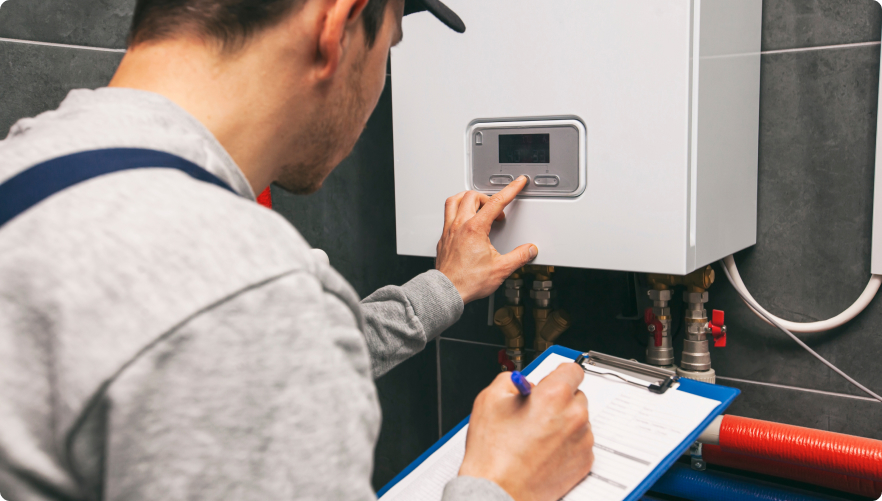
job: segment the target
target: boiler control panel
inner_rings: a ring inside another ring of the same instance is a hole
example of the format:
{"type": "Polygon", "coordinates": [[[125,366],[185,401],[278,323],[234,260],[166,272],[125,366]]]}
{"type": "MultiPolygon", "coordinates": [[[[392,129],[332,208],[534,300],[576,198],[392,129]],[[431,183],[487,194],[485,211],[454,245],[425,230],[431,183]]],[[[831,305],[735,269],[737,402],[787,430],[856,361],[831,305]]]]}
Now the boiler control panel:
{"type": "Polygon", "coordinates": [[[547,197],[576,197],[586,189],[586,162],[587,140],[585,125],[578,118],[505,121],[473,121],[467,130],[468,172],[471,188],[486,193],[496,193],[522,174],[528,176],[529,182],[520,195],[524,196],[547,197]]]}

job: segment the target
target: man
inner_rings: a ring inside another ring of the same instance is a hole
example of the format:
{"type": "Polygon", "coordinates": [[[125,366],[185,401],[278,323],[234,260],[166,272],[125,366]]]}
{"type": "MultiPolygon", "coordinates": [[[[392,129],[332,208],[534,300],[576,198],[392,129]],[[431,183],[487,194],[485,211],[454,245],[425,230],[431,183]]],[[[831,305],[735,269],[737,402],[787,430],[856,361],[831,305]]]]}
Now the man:
{"type": "MultiPolygon", "coordinates": [[[[0,146],[0,183],[24,174],[31,166],[73,153],[112,148],[140,148],[171,153],[197,165],[219,181],[213,185],[171,168],[134,169],[98,176],[76,184],[23,211],[0,227],[0,476],[0,491],[10,500],[83,499],[297,499],[372,500],[371,461],[380,421],[374,379],[417,351],[460,317],[464,303],[490,295],[513,270],[531,261],[539,250],[528,244],[502,256],[491,246],[487,232],[525,183],[521,178],[493,198],[467,191],[448,199],[436,268],[399,287],[385,287],[359,303],[354,291],[333,269],[316,259],[298,233],[280,217],[252,202],[271,181],[299,194],[315,191],[335,165],[349,153],[382,92],[388,49],[400,41],[405,0],[138,0],[128,50],[108,89],[73,91],[57,110],[17,122],[0,146]]],[[[583,373],[572,363],[551,374],[524,400],[505,377],[500,377],[476,399],[461,475],[445,487],[445,500],[556,500],[588,473],[593,457],[586,398],[577,388],[583,373]]],[[[435,0],[406,5],[409,11],[426,8],[451,23],[450,12],[435,0]]]]}

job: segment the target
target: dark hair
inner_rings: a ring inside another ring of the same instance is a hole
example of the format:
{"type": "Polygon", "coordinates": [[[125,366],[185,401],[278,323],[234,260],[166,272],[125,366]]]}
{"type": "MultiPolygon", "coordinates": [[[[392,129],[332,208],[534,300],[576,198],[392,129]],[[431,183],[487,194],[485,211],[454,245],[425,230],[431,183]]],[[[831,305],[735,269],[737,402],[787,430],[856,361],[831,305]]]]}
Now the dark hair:
{"type": "MultiPolygon", "coordinates": [[[[145,42],[171,38],[185,31],[218,41],[224,50],[236,50],[252,35],[277,23],[289,13],[302,7],[307,0],[137,0],[127,45],[132,46],[145,42]]],[[[361,14],[364,24],[368,47],[372,46],[382,25],[388,0],[369,0],[361,14]]]]}

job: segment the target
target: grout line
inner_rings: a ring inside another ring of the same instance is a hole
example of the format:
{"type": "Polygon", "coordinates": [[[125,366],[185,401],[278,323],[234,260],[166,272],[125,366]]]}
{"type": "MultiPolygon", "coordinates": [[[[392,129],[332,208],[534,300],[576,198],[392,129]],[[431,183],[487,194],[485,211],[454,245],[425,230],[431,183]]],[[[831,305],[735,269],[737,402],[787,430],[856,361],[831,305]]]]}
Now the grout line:
{"type": "Polygon", "coordinates": [[[127,49],[119,49],[74,45],[45,42],[34,41],[14,39],[4,38],[0,38],[0,42],[5,42],[23,44],[46,46],[52,47],[76,49],[108,52],[121,53],[125,53],[127,49]]]}
{"type": "MultiPolygon", "coordinates": [[[[5,38],[0,37],[0,42],[4,42],[35,45],[65,48],[121,53],[125,53],[127,49],[120,49],[77,45],[25,40],[5,38]]],[[[827,50],[851,48],[880,45],[882,42],[877,42],[865,42],[845,44],[822,46],[762,51],[759,54],[766,55],[799,52],[822,50],[827,50]]],[[[386,76],[392,77],[391,72],[387,72],[386,76]]]]}
{"type": "Polygon", "coordinates": [[[834,45],[787,49],[764,51],[761,52],[762,55],[779,54],[785,53],[800,52],[820,50],[826,50],[850,48],[881,45],[882,42],[877,42],[868,42],[834,45]]]}
{"type": "MultiPolygon", "coordinates": [[[[503,345],[466,340],[444,337],[440,337],[441,340],[469,344],[499,348],[507,348],[503,345]]],[[[524,348],[524,352],[528,353],[532,353],[536,350],[529,348],[524,348]]]]}
{"type": "Polygon", "coordinates": [[[446,341],[450,341],[462,343],[478,345],[485,346],[500,348],[505,348],[504,345],[488,343],[474,341],[457,339],[453,338],[442,337],[438,338],[446,341]]]}
{"type": "Polygon", "coordinates": [[[799,391],[830,396],[860,400],[878,403],[880,402],[873,398],[825,391],[771,383],[747,380],[736,378],[717,376],[716,380],[729,381],[771,387],[783,389],[799,391]]]}
{"type": "Polygon", "coordinates": [[[440,336],[436,339],[436,379],[438,414],[438,426],[439,440],[443,437],[442,414],[442,396],[441,389],[442,391],[441,368],[441,339],[440,336]]]}
{"type": "MultiPolygon", "coordinates": [[[[127,49],[120,49],[77,45],[25,40],[5,38],[0,37],[0,42],[4,42],[26,44],[64,48],[110,52],[119,53],[125,53],[127,49]]],[[[865,42],[845,44],[822,46],[762,51],[759,54],[766,55],[799,52],[822,50],[828,50],[850,48],[881,45],[882,42],[865,42]]],[[[385,76],[391,76],[391,72],[387,72],[385,76]]]]}

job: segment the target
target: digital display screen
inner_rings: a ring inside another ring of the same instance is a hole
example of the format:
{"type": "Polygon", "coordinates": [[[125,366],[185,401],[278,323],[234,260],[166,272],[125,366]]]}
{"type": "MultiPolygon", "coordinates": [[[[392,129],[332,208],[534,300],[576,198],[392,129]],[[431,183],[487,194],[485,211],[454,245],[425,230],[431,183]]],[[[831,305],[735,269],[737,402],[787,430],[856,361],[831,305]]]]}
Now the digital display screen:
{"type": "Polygon", "coordinates": [[[550,134],[518,134],[514,135],[499,135],[499,163],[550,163],[550,134]]]}

